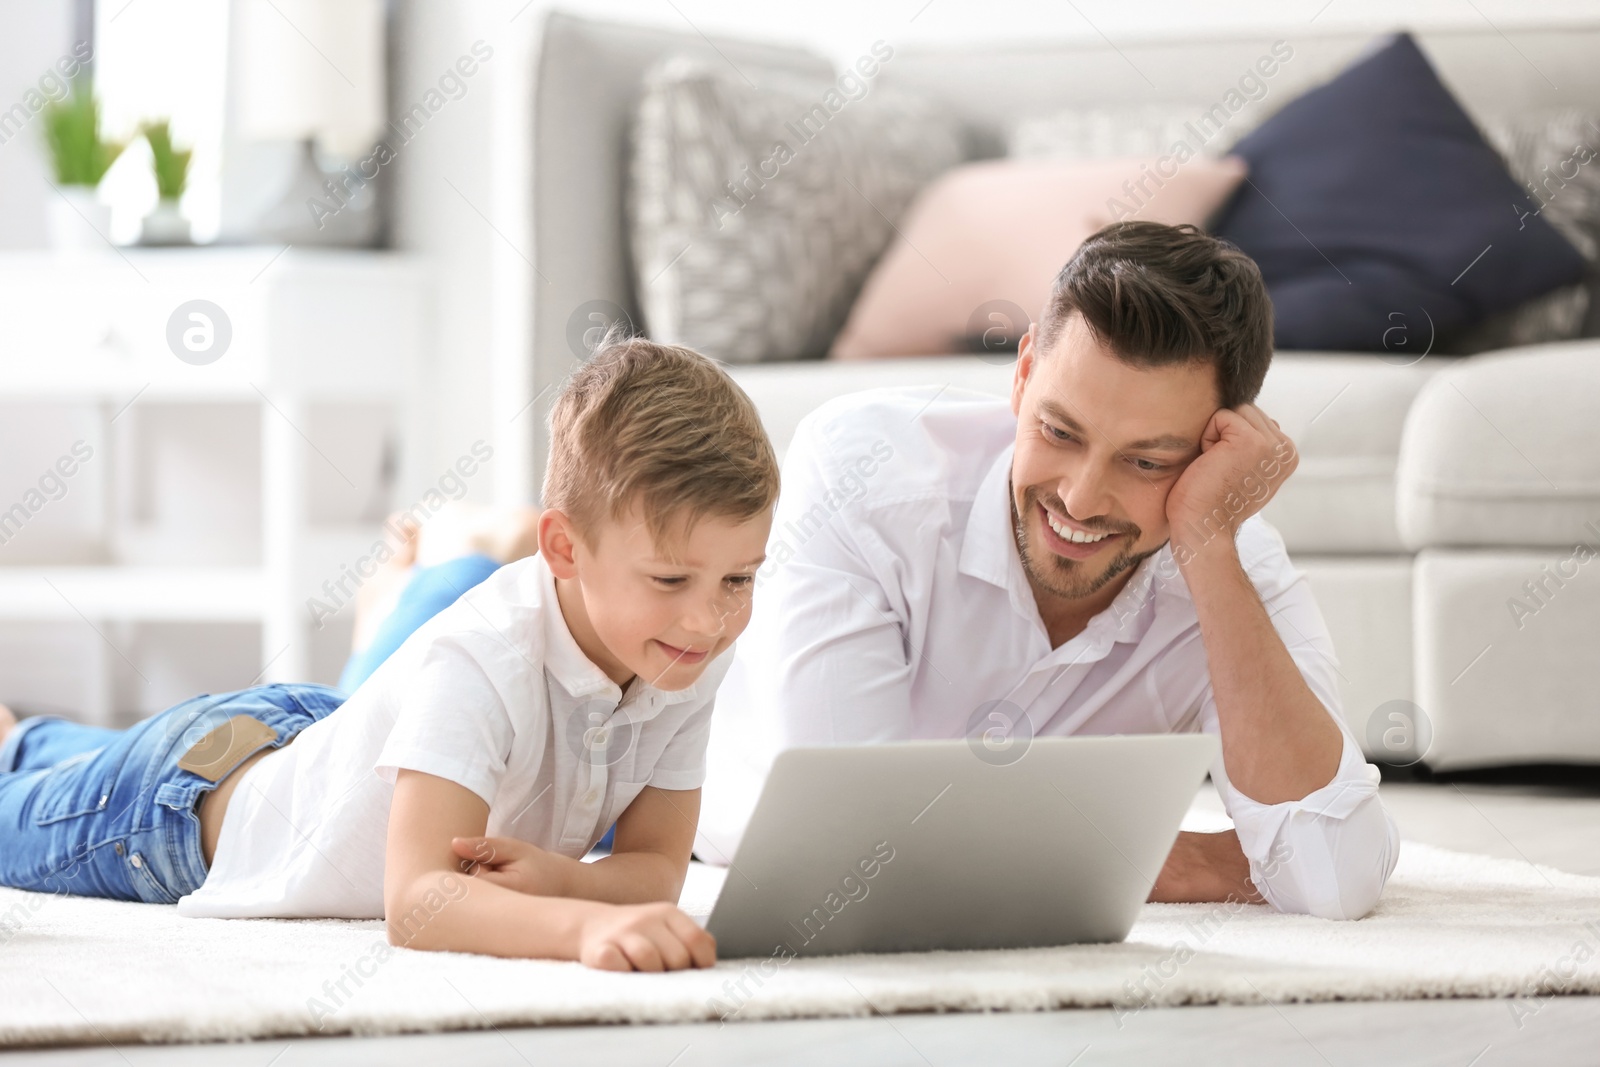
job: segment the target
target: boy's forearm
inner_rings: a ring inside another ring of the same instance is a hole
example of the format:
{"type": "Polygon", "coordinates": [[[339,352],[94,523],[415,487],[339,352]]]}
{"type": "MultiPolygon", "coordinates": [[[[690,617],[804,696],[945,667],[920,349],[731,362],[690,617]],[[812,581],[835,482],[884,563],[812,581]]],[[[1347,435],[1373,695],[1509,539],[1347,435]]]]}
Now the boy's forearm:
{"type": "Polygon", "coordinates": [[[397,893],[387,906],[386,926],[390,944],[423,950],[469,952],[514,958],[578,959],[583,923],[603,905],[587,900],[532,896],[446,870],[427,873],[397,893]]]}
{"type": "Polygon", "coordinates": [[[565,888],[568,896],[615,904],[631,904],[657,902],[676,903],[680,896],[687,866],[661,853],[646,851],[631,851],[612,855],[591,863],[574,861],[565,888]]]}

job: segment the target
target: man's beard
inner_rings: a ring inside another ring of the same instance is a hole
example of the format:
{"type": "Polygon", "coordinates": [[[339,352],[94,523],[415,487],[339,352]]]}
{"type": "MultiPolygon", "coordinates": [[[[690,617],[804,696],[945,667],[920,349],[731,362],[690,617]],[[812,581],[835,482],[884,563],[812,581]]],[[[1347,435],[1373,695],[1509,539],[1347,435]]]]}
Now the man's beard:
{"type": "MultiPolygon", "coordinates": [[[[1128,572],[1159,550],[1161,546],[1144,552],[1132,551],[1143,532],[1135,526],[1127,529],[1107,531],[1116,534],[1132,534],[1128,545],[1099,573],[1089,573],[1084,568],[1091,562],[1067,559],[1045,549],[1039,552],[1037,558],[1031,547],[1030,525],[1017,512],[1014,493],[1010,495],[1015,541],[1024,570],[1036,588],[1065,599],[1080,599],[1093,595],[1121,574],[1128,572]]],[[[1024,504],[1030,517],[1039,507],[1038,490],[1030,489],[1025,492],[1024,504]]]]}

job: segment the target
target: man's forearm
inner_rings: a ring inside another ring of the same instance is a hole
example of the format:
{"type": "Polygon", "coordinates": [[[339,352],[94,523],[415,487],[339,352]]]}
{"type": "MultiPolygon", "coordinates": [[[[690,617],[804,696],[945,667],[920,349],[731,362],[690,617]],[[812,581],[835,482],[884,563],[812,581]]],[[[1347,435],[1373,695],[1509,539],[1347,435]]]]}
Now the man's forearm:
{"type": "Polygon", "coordinates": [[[1342,734],[1324,706],[1307,685],[1242,566],[1232,541],[1217,539],[1190,554],[1182,570],[1195,604],[1218,714],[1225,767],[1233,786],[1263,805],[1298,800],[1329,783],[1337,772],[1343,745],[1342,734]]]}
{"type": "Polygon", "coordinates": [[[1152,902],[1171,903],[1216,902],[1235,900],[1264,903],[1265,899],[1251,880],[1249,861],[1244,855],[1235,830],[1216,833],[1180,832],[1147,899],[1152,902]]]}

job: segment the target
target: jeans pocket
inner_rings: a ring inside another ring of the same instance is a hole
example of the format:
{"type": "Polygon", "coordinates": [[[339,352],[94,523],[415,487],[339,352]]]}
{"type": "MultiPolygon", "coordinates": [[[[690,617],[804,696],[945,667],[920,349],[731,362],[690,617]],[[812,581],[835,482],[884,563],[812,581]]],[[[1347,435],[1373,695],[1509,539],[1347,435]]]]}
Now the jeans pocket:
{"type": "Polygon", "coordinates": [[[90,762],[103,753],[99,749],[64,760],[48,770],[38,784],[36,795],[35,824],[41,827],[100,812],[107,806],[116,776],[115,768],[96,767],[90,762]]]}
{"type": "Polygon", "coordinates": [[[131,851],[125,861],[130,872],[129,876],[130,886],[141,902],[145,903],[169,905],[177,903],[181,896],[170,891],[157,876],[147,855],[138,851],[131,851]]]}

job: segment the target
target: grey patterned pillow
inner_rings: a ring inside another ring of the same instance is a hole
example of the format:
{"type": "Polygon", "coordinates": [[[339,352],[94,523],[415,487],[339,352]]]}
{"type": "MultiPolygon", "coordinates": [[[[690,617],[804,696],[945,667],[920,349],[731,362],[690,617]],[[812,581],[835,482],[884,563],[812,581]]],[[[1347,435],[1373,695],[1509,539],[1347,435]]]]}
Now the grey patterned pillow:
{"type": "Polygon", "coordinates": [[[821,356],[839,330],[869,270],[896,234],[895,225],[921,186],[962,159],[961,128],[929,107],[858,78],[848,84],[861,90],[852,100],[835,82],[772,78],[759,90],[731,71],[680,55],[668,59],[647,73],[633,128],[628,207],[637,291],[649,335],[657,341],[685,344],[719,360],[742,363],[821,356]]]}
{"type": "Polygon", "coordinates": [[[1529,202],[1511,207],[1540,214],[1570,241],[1590,264],[1591,282],[1560,288],[1492,319],[1459,340],[1452,350],[1470,352],[1580,337],[1594,293],[1596,266],[1600,258],[1600,116],[1572,108],[1554,112],[1492,119],[1479,123],[1487,141],[1503,156],[1513,177],[1528,191],[1529,202]]]}
{"type": "Polygon", "coordinates": [[[1083,160],[1119,157],[1161,157],[1183,141],[1197,154],[1220,158],[1275,110],[1257,101],[1236,115],[1230,115],[1220,128],[1205,118],[1203,105],[1172,102],[1110,107],[1073,108],[1048,115],[1020,119],[1011,126],[1007,138],[1007,155],[1018,159],[1083,160]]]}

